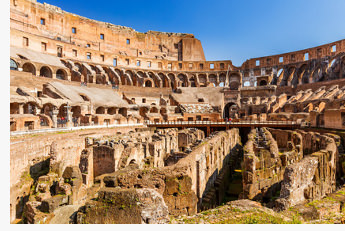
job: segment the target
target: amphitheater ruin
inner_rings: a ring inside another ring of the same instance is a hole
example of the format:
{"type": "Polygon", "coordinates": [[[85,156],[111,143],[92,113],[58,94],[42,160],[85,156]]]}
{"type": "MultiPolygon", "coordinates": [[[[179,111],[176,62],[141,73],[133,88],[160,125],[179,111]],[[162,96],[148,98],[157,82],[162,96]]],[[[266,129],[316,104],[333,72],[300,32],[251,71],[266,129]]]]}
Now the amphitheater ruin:
{"type": "Polygon", "coordinates": [[[151,31],[140,33],[131,28],[93,20],[63,11],[58,7],[32,0],[10,0],[10,218],[12,223],[105,223],[109,224],[126,223],[161,224],[182,221],[173,219],[196,216],[223,205],[249,204],[259,202],[261,207],[285,216],[287,211],[298,211],[301,220],[306,223],[325,218],[331,213],[319,206],[325,198],[333,198],[330,208],[333,217],[340,217],[338,222],[345,222],[345,40],[289,53],[249,59],[237,68],[230,60],[218,61],[206,61],[201,42],[192,34],[170,33],[151,31]],[[331,196],[340,191],[335,199],[331,196]]]}

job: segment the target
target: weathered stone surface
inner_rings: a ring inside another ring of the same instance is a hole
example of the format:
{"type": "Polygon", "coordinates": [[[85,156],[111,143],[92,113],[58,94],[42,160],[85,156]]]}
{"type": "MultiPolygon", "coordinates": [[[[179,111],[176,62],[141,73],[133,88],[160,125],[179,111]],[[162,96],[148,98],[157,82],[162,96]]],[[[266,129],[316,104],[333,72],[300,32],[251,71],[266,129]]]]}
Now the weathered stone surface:
{"type": "Polygon", "coordinates": [[[285,170],[284,176],[284,180],[282,183],[280,197],[276,202],[276,206],[280,209],[286,209],[301,202],[305,200],[305,192],[311,185],[313,181],[316,169],[318,165],[318,159],[315,157],[307,157],[300,162],[293,165],[288,166],[285,170]]]}
{"type": "Polygon", "coordinates": [[[66,195],[57,195],[50,198],[43,200],[41,205],[40,210],[43,212],[50,213],[54,212],[54,210],[60,206],[65,205],[66,205],[69,203],[68,196],[66,195]]]}
{"type": "Polygon", "coordinates": [[[125,189],[105,188],[100,191],[97,200],[89,202],[79,210],[76,221],[80,224],[155,224],[163,224],[168,222],[168,209],[164,202],[163,198],[159,193],[152,189],[125,189]]]}
{"type": "Polygon", "coordinates": [[[24,207],[24,216],[27,223],[32,224],[44,224],[49,223],[50,219],[55,215],[51,214],[44,213],[40,211],[41,205],[43,203],[36,201],[29,201],[31,202],[27,202],[24,207]]]}

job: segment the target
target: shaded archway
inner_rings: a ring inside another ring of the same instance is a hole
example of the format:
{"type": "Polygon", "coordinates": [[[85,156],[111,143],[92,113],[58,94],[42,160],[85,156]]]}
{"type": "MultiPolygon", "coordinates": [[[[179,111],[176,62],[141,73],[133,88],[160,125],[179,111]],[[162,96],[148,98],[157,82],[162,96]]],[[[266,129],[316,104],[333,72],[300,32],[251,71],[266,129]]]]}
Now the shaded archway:
{"type": "Polygon", "coordinates": [[[217,76],[213,74],[210,74],[209,77],[209,82],[212,84],[214,84],[212,85],[216,87],[218,85],[217,80],[217,76]]]}
{"type": "Polygon", "coordinates": [[[96,114],[105,114],[105,108],[103,107],[98,107],[96,110],[96,114]]]}
{"type": "Polygon", "coordinates": [[[23,68],[23,72],[28,72],[32,74],[32,75],[36,75],[36,70],[35,66],[31,63],[26,63],[21,67],[23,68]]]}
{"type": "Polygon", "coordinates": [[[110,107],[112,108],[108,108],[108,114],[111,115],[115,115],[116,113],[116,108],[114,107],[110,107]]]}
{"type": "Polygon", "coordinates": [[[219,86],[221,87],[225,87],[226,79],[226,74],[225,73],[221,73],[219,76],[219,86]]]}
{"type": "Polygon", "coordinates": [[[158,76],[161,78],[162,82],[162,86],[163,88],[167,88],[170,87],[170,82],[168,78],[165,74],[161,73],[158,73],[158,76]]]}
{"type": "Polygon", "coordinates": [[[190,87],[197,87],[196,77],[194,76],[193,76],[189,79],[190,85],[190,87]]]}
{"type": "Polygon", "coordinates": [[[41,67],[40,72],[40,76],[50,78],[52,78],[52,72],[50,68],[46,66],[42,66],[44,67],[41,67]]]}
{"type": "Polygon", "coordinates": [[[266,80],[262,80],[259,82],[259,86],[266,86],[267,85],[267,81],[266,80]]]}
{"type": "Polygon", "coordinates": [[[62,80],[66,80],[67,78],[67,74],[65,70],[59,69],[58,69],[56,73],[56,78],[62,80]]]}
{"type": "Polygon", "coordinates": [[[206,74],[200,74],[198,75],[199,83],[200,87],[206,87],[207,85],[207,78],[206,74]]]}
{"type": "Polygon", "coordinates": [[[118,112],[118,114],[123,115],[121,116],[127,117],[127,108],[120,108],[118,112]]]}
{"type": "Polygon", "coordinates": [[[146,80],[145,83],[145,87],[152,87],[152,82],[150,80],[146,80]]]}
{"type": "Polygon", "coordinates": [[[230,77],[229,85],[231,90],[238,90],[241,84],[241,78],[239,74],[235,73],[233,74],[231,74],[230,77]]]}
{"type": "Polygon", "coordinates": [[[231,103],[227,103],[224,108],[223,113],[223,118],[226,119],[233,118],[235,113],[237,113],[238,107],[236,103],[230,102],[231,103]]]}
{"type": "Polygon", "coordinates": [[[172,89],[176,89],[176,79],[174,74],[170,73],[168,74],[168,78],[169,78],[171,83],[171,87],[172,89]]]}
{"type": "Polygon", "coordinates": [[[181,74],[178,74],[177,78],[179,82],[179,87],[188,87],[188,85],[187,76],[185,74],[179,73],[181,74]]]}
{"type": "Polygon", "coordinates": [[[150,113],[158,113],[159,112],[157,108],[156,107],[153,107],[150,109],[150,113]]]}

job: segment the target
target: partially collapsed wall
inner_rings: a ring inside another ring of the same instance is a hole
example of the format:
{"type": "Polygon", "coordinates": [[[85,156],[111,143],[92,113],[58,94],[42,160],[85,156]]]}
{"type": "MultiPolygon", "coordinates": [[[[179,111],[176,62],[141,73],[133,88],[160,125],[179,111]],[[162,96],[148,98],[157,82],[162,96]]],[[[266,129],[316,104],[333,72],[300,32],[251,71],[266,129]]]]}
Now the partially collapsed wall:
{"type": "MultiPolygon", "coordinates": [[[[143,188],[151,188],[163,195],[164,200],[169,209],[169,215],[189,215],[194,214],[200,209],[205,197],[212,189],[215,185],[217,178],[227,166],[229,162],[230,156],[238,154],[239,150],[240,138],[238,129],[233,129],[227,131],[216,133],[211,136],[195,147],[186,157],[179,160],[176,164],[169,166],[157,168],[140,169],[138,165],[134,164],[113,173],[100,176],[95,179],[95,184],[100,184],[100,187],[107,187],[134,188],[140,189],[143,188]]],[[[219,194],[225,193],[220,191],[213,194],[214,198],[219,198],[219,194]]]]}
{"type": "Polygon", "coordinates": [[[321,135],[317,133],[301,131],[300,130],[290,131],[263,128],[250,131],[248,142],[244,148],[243,175],[243,197],[250,199],[260,200],[267,203],[280,192],[280,196],[275,202],[275,207],[279,209],[286,209],[292,206],[305,201],[310,201],[321,198],[332,192],[336,189],[336,182],[338,151],[338,146],[335,140],[340,140],[336,135],[321,135]]]}

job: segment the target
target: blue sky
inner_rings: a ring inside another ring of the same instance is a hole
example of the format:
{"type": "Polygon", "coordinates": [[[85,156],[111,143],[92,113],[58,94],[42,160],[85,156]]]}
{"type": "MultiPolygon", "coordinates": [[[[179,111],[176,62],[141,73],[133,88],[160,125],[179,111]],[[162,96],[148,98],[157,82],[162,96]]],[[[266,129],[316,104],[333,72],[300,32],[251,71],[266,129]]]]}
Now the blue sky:
{"type": "Polygon", "coordinates": [[[37,0],[41,2],[45,2],[61,7],[63,10],[93,19],[130,27],[140,32],[145,32],[149,30],[169,32],[194,33],[195,37],[201,40],[207,60],[232,60],[234,65],[241,65],[246,59],[288,52],[316,46],[335,41],[345,38],[345,0],[253,0],[219,0],[215,1],[205,0],[192,1],[186,0],[155,0],[145,1],[133,0],[129,1],[107,0],[100,1],[90,0],[74,0],[70,1],[52,0],[37,0]]]}

